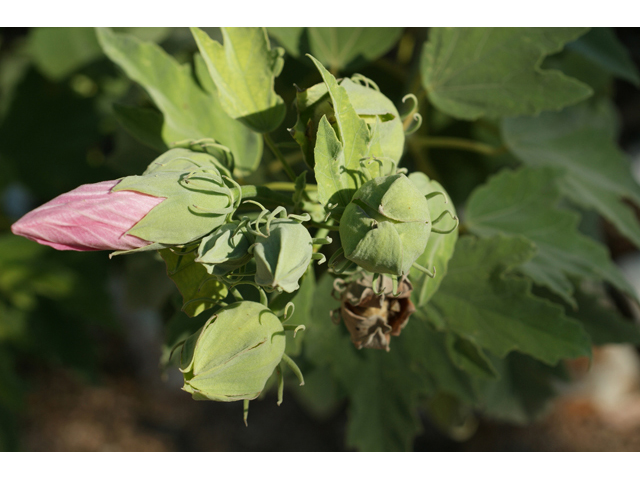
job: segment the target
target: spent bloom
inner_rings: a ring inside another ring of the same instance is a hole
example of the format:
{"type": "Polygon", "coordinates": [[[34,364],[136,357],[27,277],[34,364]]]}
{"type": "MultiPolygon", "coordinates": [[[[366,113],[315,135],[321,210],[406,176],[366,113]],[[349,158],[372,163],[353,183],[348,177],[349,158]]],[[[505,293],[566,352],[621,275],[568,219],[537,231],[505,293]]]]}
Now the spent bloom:
{"type": "Polygon", "coordinates": [[[92,251],[99,250],[129,250],[149,245],[151,242],[126,233],[155,207],[165,199],[133,191],[111,191],[121,180],[112,180],[81,186],[57,197],[28,213],[11,226],[13,233],[60,250],[92,251]]]}

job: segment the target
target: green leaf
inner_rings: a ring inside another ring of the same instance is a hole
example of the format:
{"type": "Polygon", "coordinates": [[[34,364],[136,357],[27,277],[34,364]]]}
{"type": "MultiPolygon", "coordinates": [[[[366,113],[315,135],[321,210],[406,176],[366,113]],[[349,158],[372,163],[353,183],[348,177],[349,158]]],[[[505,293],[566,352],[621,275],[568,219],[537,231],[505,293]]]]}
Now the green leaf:
{"type": "Polygon", "coordinates": [[[302,46],[303,38],[302,39],[306,27],[270,27],[267,29],[270,36],[276,39],[277,43],[283,47],[287,53],[295,57],[300,57],[305,54],[307,49],[302,46]]]}
{"type": "Polygon", "coordinates": [[[474,393],[468,375],[454,365],[448,356],[444,333],[434,331],[423,318],[412,317],[400,336],[393,339],[390,352],[364,349],[359,351],[352,345],[345,327],[331,323],[330,311],[340,304],[330,296],[332,288],[332,278],[326,274],[319,280],[314,296],[313,312],[308,322],[303,351],[306,359],[318,368],[328,370],[350,400],[347,444],[362,450],[381,451],[409,449],[415,435],[420,431],[421,423],[416,413],[420,395],[446,391],[473,403],[474,393]]]}
{"type": "Polygon", "coordinates": [[[282,49],[271,49],[266,30],[262,28],[222,28],[224,46],[213,40],[203,31],[197,28],[191,30],[217,89],[222,106],[228,115],[257,132],[264,133],[275,130],[282,122],[286,113],[286,107],[282,98],[274,92],[274,80],[283,68],[282,49]]]}
{"type": "MultiPolygon", "coordinates": [[[[97,39],[95,29],[88,27],[37,27],[31,30],[28,41],[28,47],[34,63],[43,74],[54,81],[59,81],[88,64],[100,58],[103,54],[97,39]]],[[[170,33],[170,29],[165,27],[155,27],[151,28],[139,27],[114,28],[116,31],[129,33],[143,40],[158,42],[162,40],[170,33]]]]}
{"type": "Polygon", "coordinates": [[[162,138],[163,117],[160,113],[153,109],[125,105],[115,103],[113,107],[114,114],[123,127],[127,130],[140,142],[158,151],[162,152],[167,150],[167,146],[162,138]]]}
{"type": "MultiPolygon", "coordinates": [[[[314,152],[315,162],[315,173],[318,186],[319,201],[325,205],[329,203],[337,204],[342,209],[346,207],[354,193],[367,179],[362,173],[360,161],[371,153],[371,146],[376,143],[377,137],[372,133],[364,120],[360,118],[351,103],[346,90],[336,80],[316,59],[310,57],[318,69],[327,87],[335,115],[335,131],[325,114],[319,124],[314,152]]],[[[377,161],[366,167],[373,177],[383,175],[390,165],[385,161],[381,167],[377,161]]]]}
{"type": "Polygon", "coordinates": [[[518,350],[551,365],[562,359],[590,355],[590,339],[579,323],[566,317],[560,307],[531,295],[531,281],[506,273],[531,259],[536,253],[533,244],[521,237],[497,236],[485,239],[463,237],[457,243],[455,252],[449,264],[449,270],[438,291],[426,308],[429,319],[473,343],[503,358],[509,351],[518,350]]]}
{"type": "Polygon", "coordinates": [[[344,392],[340,390],[338,384],[327,367],[316,367],[309,371],[305,370],[304,375],[305,383],[304,388],[300,388],[292,389],[296,399],[312,416],[319,420],[326,421],[336,414],[344,399],[344,392]]]}
{"type": "Polygon", "coordinates": [[[557,207],[560,200],[560,194],[556,181],[559,173],[550,169],[539,169],[523,168],[515,172],[505,170],[474,191],[469,199],[466,211],[466,224],[470,231],[482,237],[488,237],[498,234],[513,236],[523,235],[537,246],[537,254],[529,261],[517,269],[532,278],[535,283],[547,287],[574,306],[572,277],[584,277],[598,280],[605,279],[631,296],[635,296],[635,292],[612,261],[606,247],[578,232],[579,215],[557,207]]]}
{"type": "Polygon", "coordinates": [[[143,42],[130,35],[116,34],[109,29],[99,28],[97,32],[99,41],[107,56],[121,67],[129,77],[145,88],[164,117],[164,124],[162,128],[162,138],[167,145],[186,139],[212,138],[231,149],[236,165],[235,175],[247,175],[254,169],[262,154],[262,139],[239,122],[232,119],[225,113],[217,96],[203,91],[195,82],[189,65],[181,65],[154,43],[143,42]]]}
{"type": "Polygon", "coordinates": [[[411,358],[410,362],[411,368],[419,372],[422,393],[430,395],[445,393],[453,395],[467,404],[474,404],[477,400],[471,376],[477,374],[479,370],[483,370],[481,376],[486,377],[487,372],[493,368],[484,364],[482,359],[484,355],[477,346],[469,346],[466,340],[459,338],[458,352],[452,350],[451,340],[452,334],[435,330],[427,319],[425,309],[421,308],[415,312],[399,338],[394,340],[394,345],[406,350],[411,358]],[[471,349],[478,350],[475,354],[471,353],[471,349]],[[477,364],[472,367],[471,362],[477,364]]]}
{"type": "Polygon", "coordinates": [[[167,266],[167,274],[175,283],[183,298],[183,304],[182,311],[191,317],[195,317],[203,311],[213,307],[227,296],[228,291],[225,285],[208,273],[203,265],[195,262],[198,253],[175,253],[170,249],[164,249],[159,251],[167,266]]]}
{"type": "MultiPolygon", "coordinates": [[[[410,273],[410,277],[414,290],[412,294],[412,300],[417,307],[425,306],[431,298],[435,294],[447,273],[447,265],[453,253],[458,236],[458,229],[448,234],[442,234],[431,231],[424,253],[415,261],[420,265],[430,270],[435,269],[436,274],[434,278],[430,278],[423,272],[413,268],[410,273]]],[[[427,176],[420,172],[415,172],[410,174],[408,178],[413,182],[424,195],[437,191],[444,192],[445,198],[439,195],[429,200],[430,216],[434,220],[447,210],[455,216],[456,212],[452,201],[442,186],[436,180],[429,180],[427,176]]],[[[445,231],[455,225],[455,220],[446,216],[439,228],[445,231]]]]}
{"type": "Polygon", "coordinates": [[[628,343],[640,346],[640,329],[634,321],[621,316],[611,303],[602,289],[592,288],[578,288],[575,295],[577,303],[577,309],[567,309],[567,315],[580,321],[591,338],[593,344],[600,345],[611,343],[628,343]]]}
{"type": "Polygon", "coordinates": [[[483,350],[470,341],[453,334],[448,334],[446,344],[449,356],[456,367],[467,372],[473,376],[494,379],[498,377],[496,370],[487,357],[483,350]]]}
{"type": "Polygon", "coordinates": [[[333,72],[342,71],[348,67],[353,68],[359,65],[376,59],[386,53],[398,41],[404,28],[398,27],[385,28],[381,27],[370,28],[358,27],[327,27],[325,28],[307,28],[308,39],[310,48],[310,53],[326,66],[333,72]]]}
{"type": "Polygon", "coordinates": [[[619,78],[624,79],[635,85],[640,85],[640,76],[637,68],[630,57],[629,53],[616,37],[612,29],[607,27],[603,28],[592,28],[587,34],[573,42],[567,44],[566,49],[575,52],[610,74],[619,78]]]}
{"type": "Polygon", "coordinates": [[[101,48],[97,41],[94,29],[89,27],[73,28],[40,27],[34,29],[29,35],[29,49],[34,62],[40,71],[52,80],[60,80],[86,64],[102,56],[101,48]]]}
{"type": "Polygon", "coordinates": [[[623,196],[640,205],[640,187],[634,180],[631,174],[628,160],[613,141],[609,111],[600,104],[581,104],[556,113],[547,113],[531,118],[524,117],[505,119],[502,123],[502,134],[505,142],[512,152],[527,165],[538,167],[547,166],[555,168],[563,174],[559,181],[562,194],[580,206],[596,210],[615,225],[621,233],[640,247],[640,226],[631,208],[622,202],[623,196]]]}
{"type": "Polygon", "coordinates": [[[497,419],[523,425],[531,422],[539,418],[545,413],[550,401],[557,393],[555,386],[559,380],[567,380],[562,363],[552,368],[527,356],[514,352],[509,355],[504,359],[492,358],[493,364],[500,376],[499,381],[491,381],[477,380],[477,387],[481,397],[480,410],[483,415],[497,419]]]}
{"type": "Polygon", "coordinates": [[[456,118],[472,120],[485,116],[492,117],[522,115],[533,115],[545,110],[557,110],[587,98],[592,92],[588,86],[557,71],[540,69],[540,65],[545,56],[561,50],[564,44],[585,33],[586,28],[432,28],[421,59],[422,82],[432,103],[439,109],[456,118]]]}

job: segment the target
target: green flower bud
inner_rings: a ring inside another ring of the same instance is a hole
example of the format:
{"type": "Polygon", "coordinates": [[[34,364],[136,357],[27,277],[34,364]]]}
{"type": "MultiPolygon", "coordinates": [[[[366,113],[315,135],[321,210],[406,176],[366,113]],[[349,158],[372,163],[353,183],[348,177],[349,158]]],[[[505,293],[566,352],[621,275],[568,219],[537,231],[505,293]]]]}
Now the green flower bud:
{"type": "Polygon", "coordinates": [[[399,275],[408,274],[413,262],[424,252],[431,230],[430,215],[427,199],[403,173],[376,178],[365,183],[355,194],[342,215],[339,231],[345,257],[372,273],[399,275]]]}
{"type": "MultiPolygon", "coordinates": [[[[390,158],[398,162],[403,153],[404,143],[404,131],[401,119],[392,101],[372,86],[376,84],[361,76],[355,76],[351,79],[345,78],[339,81],[340,85],[345,88],[350,102],[360,117],[370,125],[374,125],[379,121],[378,131],[382,156],[390,158]]],[[[335,123],[335,116],[325,82],[321,83],[306,90],[298,92],[296,102],[298,113],[298,119],[296,125],[289,131],[301,147],[305,161],[313,169],[315,163],[314,156],[314,150],[318,125],[321,118],[325,115],[333,127],[335,123]]]]}
{"type": "Polygon", "coordinates": [[[236,221],[223,225],[207,237],[203,238],[198,249],[198,255],[195,261],[204,265],[208,273],[217,276],[222,276],[246,264],[251,260],[252,256],[249,250],[254,241],[253,235],[248,232],[246,228],[240,225],[240,222],[236,221]]]}
{"type": "Polygon", "coordinates": [[[271,222],[268,237],[257,236],[253,252],[256,262],[256,269],[255,281],[258,285],[271,289],[280,289],[290,293],[300,288],[298,282],[305,272],[313,257],[312,239],[307,229],[299,222],[291,218],[278,218],[271,222]]]}
{"type": "Polygon", "coordinates": [[[184,376],[184,390],[192,394],[193,398],[197,400],[231,401],[256,399],[262,391],[267,381],[283,357],[285,348],[285,337],[283,325],[276,315],[262,304],[249,301],[241,301],[220,310],[197,332],[186,340],[182,348],[180,369],[184,376]]]}

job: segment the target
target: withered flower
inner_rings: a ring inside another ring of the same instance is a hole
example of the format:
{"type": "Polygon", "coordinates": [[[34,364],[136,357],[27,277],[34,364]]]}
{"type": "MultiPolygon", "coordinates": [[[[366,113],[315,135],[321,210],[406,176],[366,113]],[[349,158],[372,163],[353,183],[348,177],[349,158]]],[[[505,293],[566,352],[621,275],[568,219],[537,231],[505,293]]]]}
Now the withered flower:
{"type": "Polygon", "coordinates": [[[376,289],[381,294],[376,294],[372,286],[373,275],[366,274],[348,284],[338,278],[334,284],[334,292],[340,294],[341,308],[333,312],[332,318],[339,323],[341,317],[350,333],[352,342],[358,349],[365,348],[383,349],[389,351],[390,335],[398,336],[415,309],[410,297],[412,286],[409,280],[405,278],[400,279],[396,295],[393,294],[393,282],[391,277],[381,275],[376,281],[376,289]]]}

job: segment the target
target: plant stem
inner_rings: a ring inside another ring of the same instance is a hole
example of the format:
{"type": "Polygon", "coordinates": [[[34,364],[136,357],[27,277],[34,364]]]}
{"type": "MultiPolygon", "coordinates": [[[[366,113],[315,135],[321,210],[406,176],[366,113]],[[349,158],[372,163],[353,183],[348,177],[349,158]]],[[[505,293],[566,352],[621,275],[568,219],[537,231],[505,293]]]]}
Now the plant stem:
{"type": "Polygon", "coordinates": [[[268,133],[264,133],[263,136],[265,142],[269,148],[276,157],[282,164],[283,168],[291,180],[294,181],[296,180],[296,176],[293,170],[288,164],[285,159],[283,155],[275,144],[271,138],[268,133]]]}
{"type": "Polygon", "coordinates": [[[260,201],[292,206],[293,205],[293,201],[291,197],[274,191],[265,186],[243,185],[241,188],[243,199],[250,199],[260,201]]]}
{"type": "MultiPolygon", "coordinates": [[[[291,192],[295,191],[295,184],[291,182],[271,182],[264,185],[266,187],[272,190],[287,191],[291,191],[291,192]]],[[[317,191],[317,185],[311,184],[307,184],[305,190],[310,191],[317,191]]]]}
{"type": "Polygon", "coordinates": [[[327,224],[317,223],[312,221],[310,222],[306,222],[308,225],[313,227],[327,230],[332,231],[339,231],[339,227],[337,226],[327,224]]]}
{"type": "Polygon", "coordinates": [[[426,148],[439,148],[465,150],[481,154],[481,155],[494,156],[506,152],[506,146],[494,147],[490,145],[467,139],[452,137],[425,137],[413,139],[418,146],[426,148]]]}

